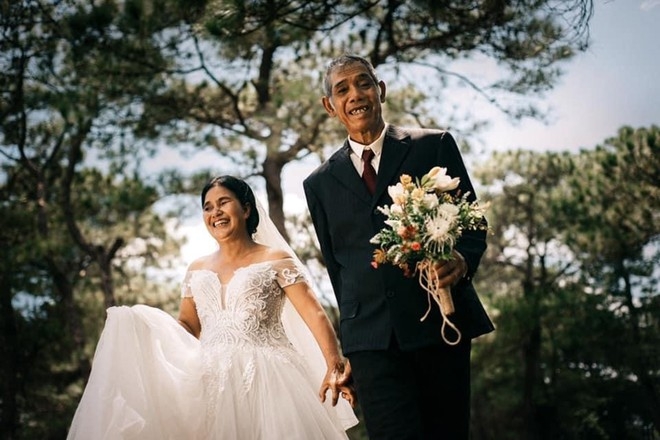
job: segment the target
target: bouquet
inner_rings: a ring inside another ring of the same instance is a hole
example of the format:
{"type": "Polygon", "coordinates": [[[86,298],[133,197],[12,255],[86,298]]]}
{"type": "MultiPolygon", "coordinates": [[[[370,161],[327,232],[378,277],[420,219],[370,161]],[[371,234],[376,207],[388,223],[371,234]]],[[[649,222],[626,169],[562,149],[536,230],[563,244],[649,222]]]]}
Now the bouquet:
{"type": "Polygon", "coordinates": [[[460,342],[461,333],[447,317],[455,311],[449,288],[440,287],[434,263],[453,259],[453,251],[455,243],[465,230],[487,229],[483,219],[486,206],[467,200],[469,193],[453,196],[449,193],[458,187],[460,179],[451,177],[446,174],[446,168],[435,167],[414,182],[409,175],[403,174],[397,184],[388,187],[388,192],[393,202],[390,206],[377,207],[387,218],[385,227],[369,241],[378,246],[373,255],[372,266],[376,268],[381,264],[388,263],[395,265],[402,269],[405,275],[411,277],[418,273],[420,284],[428,294],[429,308],[420,321],[425,320],[431,309],[431,297],[435,300],[444,319],[442,331],[443,338],[450,346],[460,342]],[[456,341],[449,341],[445,336],[445,325],[449,325],[458,335],[456,341]]]}

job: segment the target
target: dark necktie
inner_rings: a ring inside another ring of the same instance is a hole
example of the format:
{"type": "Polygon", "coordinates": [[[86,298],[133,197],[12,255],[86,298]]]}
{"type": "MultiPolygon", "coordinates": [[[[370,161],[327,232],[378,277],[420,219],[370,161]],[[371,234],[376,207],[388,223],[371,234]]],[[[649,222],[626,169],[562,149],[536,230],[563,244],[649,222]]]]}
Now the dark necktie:
{"type": "Polygon", "coordinates": [[[373,195],[375,191],[376,187],[376,181],[377,177],[376,172],[371,162],[375,154],[371,149],[364,149],[362,153],[363,166],[364,164],[362,178],[370,193],[373,195]]]}

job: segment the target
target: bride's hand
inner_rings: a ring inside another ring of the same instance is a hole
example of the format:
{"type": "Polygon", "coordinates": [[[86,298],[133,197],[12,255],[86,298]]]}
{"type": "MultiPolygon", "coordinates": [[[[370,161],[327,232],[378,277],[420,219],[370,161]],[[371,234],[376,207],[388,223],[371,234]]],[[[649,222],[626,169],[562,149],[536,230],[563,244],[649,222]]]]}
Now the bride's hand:
{"type": "Polygon", "coordinates": [[[353,408],[357,400],[354,390],[351,383],[352,379],[350,363],[346,358],[333,364],[333,367],[328,369],[321,385],[319,396],[322,402],[325,402],[327,392],[331,390],[332,398],[332,405],[336,407],[340,394],[353,408]]]}

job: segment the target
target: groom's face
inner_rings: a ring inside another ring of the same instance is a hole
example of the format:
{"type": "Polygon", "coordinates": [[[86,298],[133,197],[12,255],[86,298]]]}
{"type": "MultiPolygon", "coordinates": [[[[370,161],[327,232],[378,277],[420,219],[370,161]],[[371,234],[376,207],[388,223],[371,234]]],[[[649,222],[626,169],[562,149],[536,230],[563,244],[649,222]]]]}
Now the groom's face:
{"type": "Polygon", "coordinates": [[[385,85],[382,81],[378,81],[370,75],[369,70],[359,62],[347,65],[339,66],[330,74],[329,81],[332,91],[331,96],[323,96],[323,105],[330,116],[337,117],[347,130],[350,137],[354,140],[363,144],[368,145],[378,138],[384,126],[381,103],[385,100],[385,85]]]}

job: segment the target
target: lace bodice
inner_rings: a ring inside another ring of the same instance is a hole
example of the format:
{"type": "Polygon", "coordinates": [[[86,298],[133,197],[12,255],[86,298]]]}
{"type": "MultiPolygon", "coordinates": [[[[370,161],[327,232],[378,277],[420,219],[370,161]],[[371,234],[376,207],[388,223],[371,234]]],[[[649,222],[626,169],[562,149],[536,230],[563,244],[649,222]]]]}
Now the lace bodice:
{"type": "Polygon", "coordinates": [[[219,344],[226,344],[262,347],[262,348],[289,345],[280,319],[285,298],[283,288],[304,280],[303,274],[297,269],[291,257],[256,263],[237,269],[228,284],[223,285],[215,272],[208,270],[192,270],[187,273],[182,288],[182,296],[194,299],[201,325],[200,343],[208,349],[219,344]]]}
{"type": "Polygon", "coordinates": [[[215,412],[222,395],[228,387],[240,394],[248,394],[253,387],[258,366],[267,363],[301,366],[300,359],[285,332],[281,317],[286,298],[283,288],[304,280],[304,276],[296,267],[293,259],[285,258],[252,264],[236,270],[230,281],[223,285],[215,272],[208,270],[192,270],[187,273],[182,288],[182,297],[193,297],[201,325],[200,337],[203,373],[208,401],[207,411],[211,414],[215,412]],[[232,378],[232,374],[240,374],[240,378],[232,378]]]}

